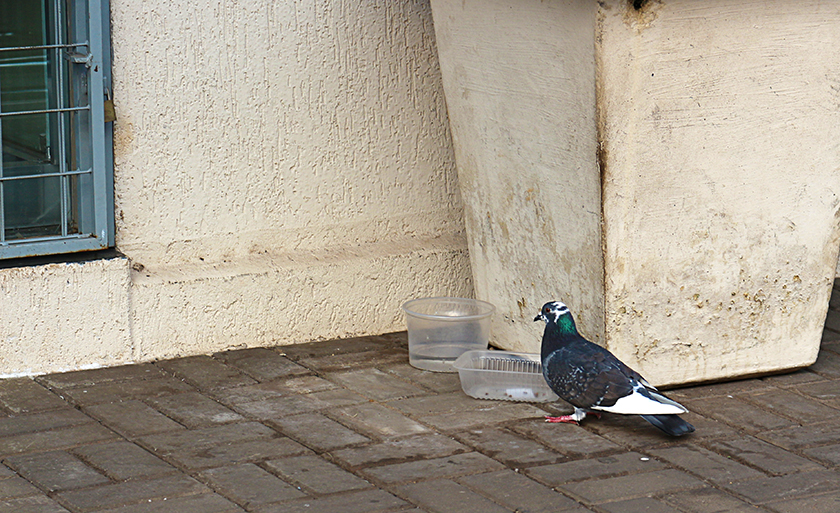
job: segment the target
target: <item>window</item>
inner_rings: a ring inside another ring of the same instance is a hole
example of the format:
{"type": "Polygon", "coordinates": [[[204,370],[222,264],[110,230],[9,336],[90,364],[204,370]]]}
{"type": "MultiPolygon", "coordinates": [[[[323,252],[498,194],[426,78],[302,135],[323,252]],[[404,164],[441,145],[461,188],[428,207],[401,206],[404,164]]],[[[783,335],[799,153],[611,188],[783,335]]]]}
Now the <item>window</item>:
{"type": "Polygon", "coordinates": [[[0,165],[0,259],[104,249],[113,246],[114,233],[113,206],[112,124],[106,121],[105,109],[110,97],[110,54],[108,0],[1,0],[0,5],[0,144],[3,150],[0,165]]]}

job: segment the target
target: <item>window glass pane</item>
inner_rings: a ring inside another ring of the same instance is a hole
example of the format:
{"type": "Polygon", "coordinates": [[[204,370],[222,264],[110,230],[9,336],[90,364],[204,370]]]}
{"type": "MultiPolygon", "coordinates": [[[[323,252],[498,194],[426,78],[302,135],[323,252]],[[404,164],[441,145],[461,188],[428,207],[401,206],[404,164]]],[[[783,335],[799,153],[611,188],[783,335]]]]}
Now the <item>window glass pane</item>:
{"type": "Polygon", "coordinates": [[[0,117],[0,129],[3,135],[3,176],[10,177],[59,172],[59,152],[57,128],[59,115],[67,117],[69,114],[45,113],[20,115],[0,117]]]}
{"type": "MultiPolygon", "coordinates": [[[[63,203],[71,215],[75,211],[76,202],[73,194],[75,180],[68,177],[45,177],[5,181],[3,188],[3,202],[5,210],[5,240],[16,240],[36,237],[63,236],[61,211],[63,203]],[[62,203],[62,194],[65,194],[66,201],[62,203]]],[[[75,233],[75,223],[71,223],[67,234],[75,233]]]]}

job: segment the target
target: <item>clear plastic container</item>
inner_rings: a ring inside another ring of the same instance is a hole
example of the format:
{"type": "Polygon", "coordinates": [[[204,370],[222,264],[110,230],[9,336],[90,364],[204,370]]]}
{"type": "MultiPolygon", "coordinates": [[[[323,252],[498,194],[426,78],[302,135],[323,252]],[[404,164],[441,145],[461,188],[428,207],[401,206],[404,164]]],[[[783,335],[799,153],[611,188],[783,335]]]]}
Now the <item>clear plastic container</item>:
{"type": "Polygon", "coordinates": [[[480,349],[487,349],[490,332],[490,318],[495,309],[492,304],[475,299],[444,297],[434,297],[409,300],[401,306],[406,314],[409,348],[409,361],[412,366],[426,370],[441,372],[456,372],[452,365],[456,359],[466,351],[480,349]]]}
{"type": "Polygon", "coordinates": [[[550,402],[560,399],[549,387],[542,374],[540,356],[536,354],[485,350],[473,350],[463,354],[455,361],[454,366],[458,371],[463,391],[469,396],[480,399],[487,399],[532,402],[550,402]]]}

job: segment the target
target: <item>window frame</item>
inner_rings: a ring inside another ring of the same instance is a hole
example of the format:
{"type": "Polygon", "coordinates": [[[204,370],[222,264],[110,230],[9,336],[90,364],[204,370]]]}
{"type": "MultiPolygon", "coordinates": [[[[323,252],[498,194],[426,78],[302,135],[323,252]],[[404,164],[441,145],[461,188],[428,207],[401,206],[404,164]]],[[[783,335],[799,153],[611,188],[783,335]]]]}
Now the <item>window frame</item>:
{"type": "MultiPolygon", "coordinates": [[[[89,140],[90,154],[83,157],[89,159],[91,172],[79,177],[79,180],[88,180],[79,196],[79,215],[84,218],[79,229],[85,233],[0,241],[0,260],[36,256],[42,256],[101,250],[114,247],[113,128],[113,122],[105,122],[105,96],[112,98],[111,85],[111,58],[109,1],[105,0],[54,0],[63,3],[66,9],[75,11],[76,15],[68,18],[67,23],[86,23],[87,44],[75,46],[89,55],[89,62],[69,64],[86,73],[90,123],[86,130],[75,133],[75,140],[89,140]]],[[[2,182],[0,184],[0,209],[3,205],[2,182]]],[[[3,216],[0,214],[0,230],[4,231],[3,216]]],[[[72,46],[86,41],[68,41],[72,46]]],[[[64,174],[68,176],[76,173],[68,170],[64,174]]],[[[63,27],[66,33],[71,27],[63,27]]],[[[0,166],[0,180],[3,175],[0,166]]]]}

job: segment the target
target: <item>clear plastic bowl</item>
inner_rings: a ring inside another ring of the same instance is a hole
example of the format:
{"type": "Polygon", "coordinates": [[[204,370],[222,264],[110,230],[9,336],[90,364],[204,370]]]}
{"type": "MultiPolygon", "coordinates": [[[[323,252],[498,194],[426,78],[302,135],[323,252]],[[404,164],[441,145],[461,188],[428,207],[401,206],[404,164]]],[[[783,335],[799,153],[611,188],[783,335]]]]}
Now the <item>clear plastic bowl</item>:
{"type": "Polygon", "coordinates": [[[549,402],[559,400],[558,396],[549,388],[542,374],[540,356],[539,354],[484,350],[473,350],[463,354],[455,361],[454,366],[458,371],[463,391],[469,396],[480,399],[487,399],[532,402],[549,402]]]}
{"type": "Polygon", "coordinates": [[[490,318],[495,309],[492,304],[475,299],[444,297],[433,297],[410,300],[403,304],[402,308],[406,314],[409,348],[409,361],[412,366],[426,370],[441,372],[456,372],[452,365],[456,359],[466,351],[480,349],[487,349],[490,332],[490,318]]]}

